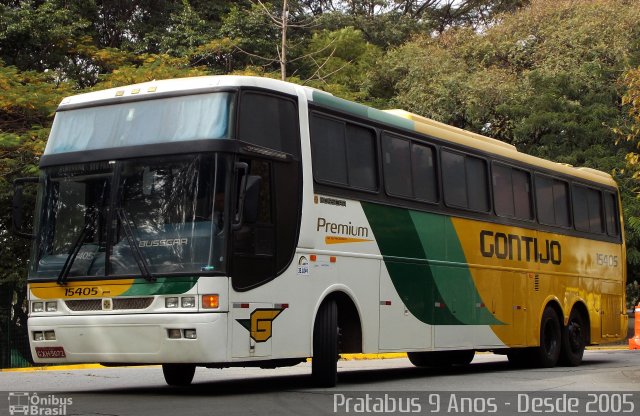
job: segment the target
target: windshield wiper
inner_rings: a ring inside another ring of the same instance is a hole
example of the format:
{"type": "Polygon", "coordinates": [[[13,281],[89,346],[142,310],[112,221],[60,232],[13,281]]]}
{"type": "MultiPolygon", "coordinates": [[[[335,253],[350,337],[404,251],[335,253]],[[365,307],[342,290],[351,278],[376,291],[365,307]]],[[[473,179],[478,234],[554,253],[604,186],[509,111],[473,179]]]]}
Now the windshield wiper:
{"type": "Polygon", "coordinates": [[[70,252],[57,279],[57,284],[64,285],[69,274],[73,264],[79,252],[83,245],[86,236],[89,231],[94,231],[95,229],[96,216],[95,212],[89,215],[89,221],[86,223],[78,237],[74,243],[70,252]]]}
{"type": "Polygon", "coordinates": [[[128,216],[123,208],[119,208],[116,210],[118,218],[123,226],[124,232],[129,245],[133,253],[134,258],[143,278],[148,281],[155,282],[156,278],[150,274],[148,265],[135,241],[135,239],[128,216]]]}

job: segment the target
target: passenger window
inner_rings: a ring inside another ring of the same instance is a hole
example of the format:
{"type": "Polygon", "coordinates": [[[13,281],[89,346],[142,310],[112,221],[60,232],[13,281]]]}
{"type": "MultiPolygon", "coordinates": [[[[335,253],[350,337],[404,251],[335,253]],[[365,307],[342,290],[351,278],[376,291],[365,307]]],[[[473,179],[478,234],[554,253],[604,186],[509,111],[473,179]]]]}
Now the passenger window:
{"type": "Polygon", "coordinates": [[[530,176],[528,172],[519,169],[506,166],[498,163],[494,163],[492,171],[493,191],[495,209],[496,215],[511,217],[528,220],[532,220],[530,181],[530,176]]]}
{"type": "Polygon", "coordinates": [[[407,139],[384,133],[382,141],[385,185],[388,194],[401,197],[412,198],[428,202],[437,202],[438,197],[434,155],[434,149],[430,146],[419,144],[407,139]]]}
{"type": "Polygon", "coordinates": [[[578,185],[573,185],[573,201],[574,221],[576,229],[580,231],[595,233],[599,234],[604,232],[604,228],[602,206],[602,197],[599,190],[578,185]]]}
{"type": "Polygon", "coordinates": [[[241,96],[239,116],[239,132],[238,136],[240,140],[268,148],[285,152],[298,157],[299,151],[298,117],[295,102],[289,99],[250,91],[246,91],[241,96]]]}
{"type": "Polygon", "coordinates": [[[384,133],[382,141],[383,155],[384,175],[386,190],[391,195],[406,197],[412,197],[411,167],[410,148],[410,141],[385,134],[384,133]]]}
{"type": "Polygon", "coordinates": [[[432,147],[412,143],[411,150],[412,181],[413,185],[414,195],[417,199],[429,202],[437,202],[438,198],[438,190],[434,150],[432,147]]]}
{"type": "Polygon", "coordinates": [[[536,204],[540,223],[548,225],[554,225],[568,227],[570,223],[568,193],[568,184],[564,181],[542,175],[536,175],[535,183],[536,189],[536,204]]]}
{"type": "Polygon", "coordinates": [[[513,189],[514,201],[515,217],[522,219],[530,220],[533,219],[532,206],[531,184],[530,175],[529,173],[518,169],[513,169],[512,173],[513,189]]]}
{"type": "Polygon", "coordinates": [[[611,236],[619,236],[619,218],[617,208],[617,199],[615,194],[607,192],[604,193],[605,203],[605,211],[606,217],[607,233],[611,236]]]}
{"type": "Polygon", "coordinates": [[[375,135],[373,130],[355,125],[347,123],[346,135],[349,184],[352,187],[370,190],[377,190],[377,177],[375,143],[375,135]]]}
{"type": "Polygon", "coordinates": [[[317,180],[344,185],[348,185],[348,181],[346,153],[346,146],[344,136],[345,127],[343,122],[336,120],[318,116],[311,117],[311,134],[312,156],[314,175],[317,180]]]}
{"type": "Polygon", "coordinates": [[[466,181],[464,157],[463,155],[443,150],[442,155],[443,186],[445,203],[450,206],[468,208],[466,186],[466,181]]]}
{"type": "Polygon", "coordinates": [[[312,113],[310,120],[312,157],[314,176],[317,181],[346,186],[356,189],[371,190],[377,190],[378,184],[377,176],[376,139],[374,130],[340,120],[312,113]]]}
{"type": "Polygon", "coordinates": [[[451,152],[443,149],[442,154],[443,182],[445,203],[450,206],[458,207],[471,210],[483,212],[487,212],[490,208],[486,163],[483,159],[451,152]]]}

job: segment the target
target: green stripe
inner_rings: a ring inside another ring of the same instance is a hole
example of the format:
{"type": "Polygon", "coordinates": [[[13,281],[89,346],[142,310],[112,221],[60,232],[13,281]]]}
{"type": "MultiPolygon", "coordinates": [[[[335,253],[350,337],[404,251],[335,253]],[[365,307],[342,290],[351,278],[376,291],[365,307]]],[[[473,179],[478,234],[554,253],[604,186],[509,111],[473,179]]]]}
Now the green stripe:
{"type": "Polygon", "coordinates": [[[196,284],[199,278],[197,277],[167,277],[163,278],[159,278],[154,282],[149,282],[143,279],[136,279],[132,285],[122,296],[142,296],[155,295],[178,294],[182,294],[192,289],[196,284]]]}
{"type": "Polygon", "coordinates": [[[341,111],[346,112],[364,118],[412,131],[415,131],[415,123],[411,120],[381,111],[364,105],[339,98],[327,93],[319,91],[313,91],[312,96],[313,102],[341,111]]]}
{"type": "Polygon", "coordinates": [[[362,203],[365,214],[371,226],[393,284],[396,290],[408,309],[415,317],[423,322],[435,325],[489,325],[502,324],[484,307],[479,307],[482,301],[468,268],[462,247],[449,217],[368,203],[362,203]]]}

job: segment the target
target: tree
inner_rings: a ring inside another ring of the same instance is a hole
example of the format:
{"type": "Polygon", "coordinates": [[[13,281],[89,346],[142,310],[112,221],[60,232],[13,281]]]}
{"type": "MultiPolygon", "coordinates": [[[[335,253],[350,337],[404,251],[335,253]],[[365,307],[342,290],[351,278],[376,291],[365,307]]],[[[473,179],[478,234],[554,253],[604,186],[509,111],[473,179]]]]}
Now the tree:
{"type": "MultiPolygon", "coordinates": [[[[28,355],[26,332],[26,297],[25,272],[29,257],[30,241],[16,238],[10,234],[11,217],[12,181],[19,177],[36,175],[38,169],[37,164],[43,151],[51,122],[51,116],[61,99],[71,92],[69,84],[53,82],[47,74],[32,72],[20,72],[16,67],[7,67],[0,60],[0,243],[2,247],[0,256],[0,367],[7,366],[11,350],[8,346],[7,328],[18,338],[13,340],[13,346],[28,355]]],[[[31,193],[28,204],[32,207],[35,202],[31,193]]]]}
{"type": "MultiPolygon", "coordinates": [[[[620,74],[640,61],[640,34],[637,23],[640,19],[640,3],[621,0],[578,1],[562,0],[533,0],[530,5],[517,11],[496,16],[496,23],[480,30],[464,27],[446,31],[437,36],[423,35],[387,53],[370,75],[366,89],[371,101],[382,101],[446,123],[494,137],[516,145],[519,150],[556,161],[613,172],[620,184],[627,218],[635,218],[640,214],[635,196],[636,186],[630,177],[624,158],[629,142],[617,147],[615,129],[624,123],[627,116],[621,107],[620,74]]],[[[632,275],[639,275],[640,267],[637,244],[640,239],[640,229],[627,226],[629,270],[632,275]]],[[[629,73],[626,83],[632,88],[636,73],[629,73]]],[[[627,102],[640,101],[629,88],[627,102]]],[[[628,159],[633,162],[637,156],[629,155],[628,159]]]]}

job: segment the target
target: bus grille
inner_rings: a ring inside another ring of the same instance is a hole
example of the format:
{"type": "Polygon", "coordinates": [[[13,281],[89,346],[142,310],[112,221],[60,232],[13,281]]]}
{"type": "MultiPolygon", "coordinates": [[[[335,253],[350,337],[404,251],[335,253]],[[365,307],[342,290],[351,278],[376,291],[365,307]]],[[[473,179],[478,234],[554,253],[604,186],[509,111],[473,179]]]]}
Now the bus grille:
{"type": "MultiPolygon", "coordinates": [[[[138,297],[136,298],[117,298],[113,299],[113,310],[126,310],[145,309],[151,305],[154,299],[153,297],[138,297]]],[[[76,312],[91,311],[97,311],[102,310],[102,299],[83,299],[81,300],[66,300],[65,303],[69,309],[76,312]]]]}

